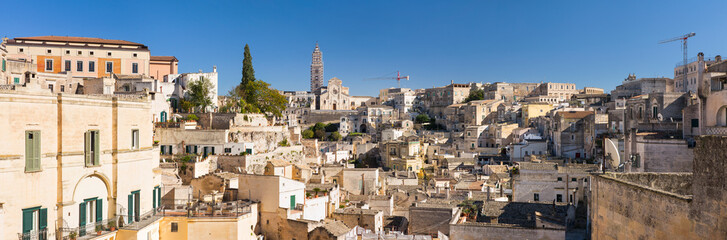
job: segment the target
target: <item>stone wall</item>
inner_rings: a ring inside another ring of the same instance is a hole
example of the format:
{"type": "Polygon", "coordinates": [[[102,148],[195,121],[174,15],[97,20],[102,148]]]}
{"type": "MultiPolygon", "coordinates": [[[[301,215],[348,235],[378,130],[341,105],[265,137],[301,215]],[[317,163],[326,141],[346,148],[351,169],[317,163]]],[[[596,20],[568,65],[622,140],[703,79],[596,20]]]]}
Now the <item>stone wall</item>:
{"type": "Polygon", "coordinates": [[[409,234],[417,234],[436,235],[438,231],[448,235],[450,234],[450,221],[452,220],[453,212],[453,208],[441,208],[419,207],[409,207],[409,217],[410,221],[409,228],[409,234]]]}
{"type": "Polygon", "coordinates": [[[290,133],[286,127],[282,126],[256,127],[240,127],[236,126],[230,128],[228,142],[245,143],[253,143],[254,145],[255,152],[267,152],[272,151],[278,147],[278,143],[287,138],[290,144],[289,136],[290,138],[290,133]]]}
{"type": "Polygon", "coordinates": [[[506,240],[515,239],[539,239],[543,240],[554,239],[566,239],[565,234],[565,230],[561,229],[537,228],[526,228],[488,224],[474,223],[464,223],[462,224],[454,224],[450,225],[450,239],[466,240],[485,239],[497,240],[498,239],[506,240]]]}
{"type": "Polygon", "coordinates": [[[324,123],[328,122],[339,123],[341,118],[341,117],[358,114],[356,110],[339,110],[335,111],[331,110],[312,110],[307,114],[302,116],[303,120],[304,129],[313,124],[320,122],[324,123]]]}
{"type": "Polygon", "coordinates": [[[635,153],[639,154],[641,160],[641,164],[640,168],[645,172],[691,172],[693,167],[693,157],[694,159],[693,149],[688,148],[688,145],[686,141],[682,139],[645,139],[637,137],[636,142],[635,153]]]}
{"type": "Polygon", "coordinates": [[[593,178],[591,195],[592,203],[591,208],[592,238],[596,240],[601,239],[697,239],[688,216],[690,197],[671,193],[657,189],[643,186],[646,182],[636,184],[615,178],[609,175],[600,175],[593,178]]]}
{"type": "Polygon", "coordinates": [[[723,239],[727,238],[727,150],[727,137],[721,136],[702,136],[697,139],[697,144],[695,149],[694,168],[692,191],[694,198],[691,205],[689,215],[695,222],[694,230],[697,234],[698,238],[707,239],[723,239]]]}

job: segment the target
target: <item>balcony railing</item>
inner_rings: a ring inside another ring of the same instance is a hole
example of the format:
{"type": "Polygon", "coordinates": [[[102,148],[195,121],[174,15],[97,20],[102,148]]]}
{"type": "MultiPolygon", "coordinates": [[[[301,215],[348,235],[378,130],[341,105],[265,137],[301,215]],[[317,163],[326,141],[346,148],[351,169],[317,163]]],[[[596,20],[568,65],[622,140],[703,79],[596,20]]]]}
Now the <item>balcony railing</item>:
{"type": "Polygon", "coordinates": [[[48,231],[48,228],[40,230],[27,232],[28,233],[18,233],[19,240],[46,240],[51,239],[55,236],[54,235],[52,231],[48,231]]]}
{"type": "Polygon", "coordinates": [[[702,135],[714,135],[727,136],[727,127],[721,127],[718,126],[714,127],[704,127],[704,134],[702,135]]]}
{"type": "Polygon", "coordinates": [[[86,236],[96,236],[98,231],[96,231],[99,225],[102,233],[106,232],[110,232],[109,223],[113,222],[113,223],[118,226],[119,216],[109,219],[105,219],[101,221],[92,222],[75,228],[60,228],[59,235],[60,239],[67,240],[72,239],[71,235],[77,236],[77,239],[82,239],[86,236]]]}
{"type": "Polygon", "coordinates": [[[180,126],[180,122],[156,122],[155,124],[155,128],[179,128],[180,126]]]}

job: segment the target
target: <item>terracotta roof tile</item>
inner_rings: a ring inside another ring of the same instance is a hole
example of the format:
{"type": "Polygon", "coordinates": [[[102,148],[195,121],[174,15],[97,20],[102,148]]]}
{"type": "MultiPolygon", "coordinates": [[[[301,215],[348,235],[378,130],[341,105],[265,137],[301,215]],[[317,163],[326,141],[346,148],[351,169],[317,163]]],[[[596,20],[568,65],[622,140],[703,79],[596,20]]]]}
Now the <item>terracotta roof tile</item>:
{"type": "Polygon", "coordinates": [[[85,43],[89,43],[108,44],[129,45],[140,46],[144,46],[143,44],[122,40],[117,40],[97,38],[79,37],[57,36],[37,36],[35,37],[22,37],[12,39],[14,40],[21,40],[44,41],[64,42],[85,43]]]}

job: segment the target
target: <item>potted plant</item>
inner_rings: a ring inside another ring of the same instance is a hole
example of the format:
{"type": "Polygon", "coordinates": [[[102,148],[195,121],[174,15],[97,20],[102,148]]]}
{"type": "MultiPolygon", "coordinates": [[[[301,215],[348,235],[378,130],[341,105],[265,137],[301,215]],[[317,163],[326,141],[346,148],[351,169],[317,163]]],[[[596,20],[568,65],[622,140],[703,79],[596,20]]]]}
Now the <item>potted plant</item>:
{"type": "Polygon", "coordinates": [[[73,240],[77,239],[77,233],[74,231],[72,231],[71,233],[70,231],[69,238],[73,240]]]}
{"type": "Polygon", "coordinates": [[[98,236],[100,236],[103,230],[103,226],[100,224],[99,224],[95,226],[95,230],[96,230],[98,236]]]}
{"type": "Polygon", "coordinates": [[[115,221],[111,221],[108,223],[108,227],[112,232],[115,231],[117,226],[116,227],[116,223],[115,221]]]}

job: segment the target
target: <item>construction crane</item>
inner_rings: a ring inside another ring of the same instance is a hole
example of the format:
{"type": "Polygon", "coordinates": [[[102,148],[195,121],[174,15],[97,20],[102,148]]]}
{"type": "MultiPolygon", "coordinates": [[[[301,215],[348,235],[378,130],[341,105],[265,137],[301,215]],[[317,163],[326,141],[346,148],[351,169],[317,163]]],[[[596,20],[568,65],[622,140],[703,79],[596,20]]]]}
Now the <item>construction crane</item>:
{"type": "Polygon", "coordinates": [[[410,76],[401,76],[399,71],[395,72],[397,73],[396,77],[387,77],[369,78],[365,80],[392,80],[392,79],[397,81],[397,87],[400,88],[400,82],[402,79],[406,79],[408,81],[410,78],[410,76]]]}
{"type": "Polygon", "coordinates": [[[683,61],[683,66],[684,70],[682,74],[684,79],[682,83],[682,84],[686,84],[687,80],[687,68],[688,60],[687,43],[687,39],[696,35],[693,31],[691,33],[665,40],[658,42],[661,44],[667,43],[680,40],[682,41],[683,61]]]}

